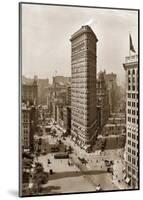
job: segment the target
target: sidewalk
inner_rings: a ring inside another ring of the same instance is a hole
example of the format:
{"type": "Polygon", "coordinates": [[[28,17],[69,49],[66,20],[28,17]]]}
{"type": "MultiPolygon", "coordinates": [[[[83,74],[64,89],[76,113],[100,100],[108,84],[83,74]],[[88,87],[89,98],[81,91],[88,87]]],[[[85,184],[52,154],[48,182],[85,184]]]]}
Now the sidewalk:
{"type": "Polygon", "coordinates": [[[130,189],[129,186],[125,183],[125,179],[124,178],[125,174],[123,172],[124,166],[124,162],[121,160],[116,160],[114,161],[113,170],[113,180],[112,180],[115,185],[120,189],[130,189]]]}

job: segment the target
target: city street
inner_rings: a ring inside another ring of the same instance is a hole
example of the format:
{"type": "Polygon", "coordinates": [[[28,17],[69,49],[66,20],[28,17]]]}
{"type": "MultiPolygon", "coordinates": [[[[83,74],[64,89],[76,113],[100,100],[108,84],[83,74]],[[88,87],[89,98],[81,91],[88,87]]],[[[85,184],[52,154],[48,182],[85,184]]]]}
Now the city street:
{"type": "MultiPolygon", "coordinates": [[[[117,187],[113,185],[112,180],[112,175],[106,171],[105,166],[101,169],[98,164],[96,168],[92,168],[89,166],[85,166],[79,162],[79,161],[74,153],[71,157],[73,158],[73,163],[75,163],[71,166],[68,165],[68,159],[54,159],[53,154],[49,154],[45,156],[39,156],[38,161],[42,163],[44,168],[44,171],[49,172],[50,169],[52,169],[54,173],[55,174],[49,175],[49,181],[45,186],[44,184],[44,188],[49,186],[51,185],[60,187],[59,188],[59,190],[55,192],[63,192],[64,193],[65,191],[69,192],[80,191],[78,192],[87,191],[95,191],[98,184],[100,184],[102,189],[105,190],[110,190],[117,189],[117,187]],[[50,159],[51,163],[52,164],[47,164],[47,159],[50,159]]],[[[50,191],[52,192],[51,193],[56,191],[54,189],[50,191]]]]}
{"type": "Polygon", "coordinates": [[[95,191],[98,184],[99,185],[100,184],[102,190],[114,190],[118,189],[118,185],[114,184],[113,180],[112,173],[107,172],[107,166],[106,166],[104,161],[106,160],[110,160],[121,159],[121,156],[123,151],[122,149],[116,150],[107,150],[103,152],[99,151],[98,151],[91,153],[87,153],[82,149],[78,146],[68,137],[64,141],[61,137],[61,133],[58,129],[57,131],[58,137],[54,138],[49,135],[47,136],[44,132],[45,138],[49,137],[48,138],[49,143],[54,143],[58,140],[60,139],[64,144],[68,146],[71,145],[74,150],[74,151],[70,156],[70,160],[72,160],[72,165],[68,166],[68,159],[55,159],[54,157],[54,153],[48,153],[47,155],[43,156],[39,156],[38,161],[41,162],[44,168],[44,171],[49,172],[51,168],[55,174],[49,175],[49,182],[45,185],[44,186],[44,191],[47,192],[45,188],[49,188],[51,185],[56,186],[57,190],[53,186],[50,190],[50,193],[61,193],[66,191],[69,192],[78,191],[76,192],[89,191],[95,191]],[[86,165],[81,163],[78,157],[85,158],[85,159],[88,163],[86,165]],[[49,165],[47,161],[48,159],[50,160],[50,164],[49,165]]]}

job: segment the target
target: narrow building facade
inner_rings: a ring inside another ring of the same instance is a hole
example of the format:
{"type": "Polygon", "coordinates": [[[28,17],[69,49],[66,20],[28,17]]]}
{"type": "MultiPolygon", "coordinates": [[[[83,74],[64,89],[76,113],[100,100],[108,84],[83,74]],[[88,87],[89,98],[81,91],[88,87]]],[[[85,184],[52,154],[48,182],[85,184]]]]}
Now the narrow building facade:
{"type": "Polygon", "coordinates": [[[91,144],[94,140],[93,139],[96,135],[97,122],[96,117],[96,74],[97,52],[97,45],[96,45],[98,40],[95,34],[90,27],[91,26],[86,25],[81,27],[81,29],[76,32],[72,35],[70,40],[71,42],[71,52],[72,50],[71,61],[72,80],[71,89],[71,136],[74,141],[80,146],[87,146],[91,144]]]}

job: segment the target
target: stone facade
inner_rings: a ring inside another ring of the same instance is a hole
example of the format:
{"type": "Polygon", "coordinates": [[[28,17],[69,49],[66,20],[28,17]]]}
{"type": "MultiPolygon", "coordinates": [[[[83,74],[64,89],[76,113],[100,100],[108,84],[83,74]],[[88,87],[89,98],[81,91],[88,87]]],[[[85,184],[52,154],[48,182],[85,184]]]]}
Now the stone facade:
{"type": "Polygon", "coordinates": [[[123,65],[125,70],[126,76],[126,138],[125,158],[126,168],[126,174],[130,181],[129,183],[132,188],[138,188],[138,178],[139,154],[139,133],[138,114],[139,116],[138,109],[138,83],[139,85],[138,78],[138,55],[133,55],[135,56],[130,56],[125,58],[125,62],[123,65]]]}
{"type": "Polygon", "coordinates": [[[27,103],[31,105],[38,105],[38,82],[37,82],[38,80],[36,76],[35,75],[34,80],[32,78],[29,82],[28,78],[27,81],[25,77],[23,80],[22,83],[22,102],[25,102],[27,105],[27,103]]]}
{"type": "Polygon", "coordinates": [[[93,139],[96,134],[97,125],[96,116],[96,64],[97,58],[96,51],[97,49],[96,44],[98,40],[96,36],[92,30],[89,26],[82,26],[80,30],[73,34],[71,38],[71,48],[72,52],[71,59],[72,82],[71,91],[71,134],[73,138],[80,146],[85,145],[83,146],[90,144],[93,140],[93,139]]]}
{"type": "Polygon", "coordinates": [[[110,111],[109,106],[110,108],[109,103],[108,92],[105,80],[105,72],[99,72],[96,85],[96,88],[97,92],[96,90],[97,100],[97,110],[98,114],[97,119],[99,127],[100,128],[102,128],[105,124],[107,121],[109,117],[110,111]]]}

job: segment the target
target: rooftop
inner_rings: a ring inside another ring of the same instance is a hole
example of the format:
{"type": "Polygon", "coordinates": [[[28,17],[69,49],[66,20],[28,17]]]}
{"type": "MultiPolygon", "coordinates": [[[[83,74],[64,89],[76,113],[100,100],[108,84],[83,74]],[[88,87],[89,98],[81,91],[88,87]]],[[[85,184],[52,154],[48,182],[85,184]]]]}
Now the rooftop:
{"type": "Polygon", "coordinates": [[[125,57],[125,63],[129,63],[138,62],[138,55],[136,54],[134,55],[125,57]]]}
{"type": "Polygon", "coordinates": [[[83,26],[77,31],[72,35],[70,41],[71,41],[76,38],[78,37],[84,33],[91,33],[93,36],[94,34],[94,36],[96,40],[96,43],[98,41],[97,37],[89,25],[84,25],[86,26],[83,26]]]}

